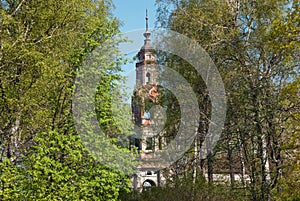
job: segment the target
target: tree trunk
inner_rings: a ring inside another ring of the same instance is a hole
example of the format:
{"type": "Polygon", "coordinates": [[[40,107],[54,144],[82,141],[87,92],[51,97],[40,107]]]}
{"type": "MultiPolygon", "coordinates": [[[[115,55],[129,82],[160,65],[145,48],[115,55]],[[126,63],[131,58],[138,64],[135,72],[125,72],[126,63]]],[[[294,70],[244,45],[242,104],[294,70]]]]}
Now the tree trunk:
{"type": "Polygon", "coordinates": [[[210,152],[207,157],[207,170],[208,178],[208,182],[211,183],[213,182],[213,159],[212,161],[213,156],[211,152],[210,152]]]}
{"type": "Polygon", "coordinates": [[[233,166],[234,164],[232,156],[232,150],[229,144],[228,151],[228,159],[229,165],[230,181],[231,187],[234,187],[234,181],[235,183],[234,174],[233,166]]]}
{"type": "Polygon", "coordinates": [[[197,174],[197,168],[198,162],[197,164],[198,158],[198,148],[197,137],[195,137],[194,144],[194,157],[193,172],[193,184],[197,183],[196,182],[197,174]]]}

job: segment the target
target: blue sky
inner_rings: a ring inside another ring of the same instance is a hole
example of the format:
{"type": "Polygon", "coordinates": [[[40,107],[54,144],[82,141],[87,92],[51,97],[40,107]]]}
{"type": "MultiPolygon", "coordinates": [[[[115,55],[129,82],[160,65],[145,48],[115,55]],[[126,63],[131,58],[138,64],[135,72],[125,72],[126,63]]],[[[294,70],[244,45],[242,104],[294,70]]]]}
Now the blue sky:
{"type": "Polygon", "coordinates": [[[121,31],[125,32],[126,31],[132,31],[130,30],[145,28],[145,15],[146,9],[148,9],[149,23],[149,28],[154,28],[155,18],[155,0],[113,0],[114,3],[116,7],[114,13],[117,18],[123,22],[123,26],[121,27],[121,31]]]}
{"type": "MultiPolygon", "coordinates": [[[[154,28],[156,16],[155,0],[113,0],[115,7],[114,14],[122,23],[120,29],[123,33],[128,32],[139,29],[145,29],[145,21],[146,9],[148,9],[149,24],[149,28],[154,28]]],[[[121,73],[127,77],[126,87],[130,87],[126,90],[128,94],[131,94],[134,88],[135,82],[135,63],[131,62],[121,67],[126,72],[121,73]]],[[[130,54],[126,56],[131,59],[137,54],[137,52],[130,54]]],[[[143,36],[141,35],[140,47],[142,47],[144,40],[143,36]]],[[[131,99],[128,99],[129,103],[131,99]]]]}

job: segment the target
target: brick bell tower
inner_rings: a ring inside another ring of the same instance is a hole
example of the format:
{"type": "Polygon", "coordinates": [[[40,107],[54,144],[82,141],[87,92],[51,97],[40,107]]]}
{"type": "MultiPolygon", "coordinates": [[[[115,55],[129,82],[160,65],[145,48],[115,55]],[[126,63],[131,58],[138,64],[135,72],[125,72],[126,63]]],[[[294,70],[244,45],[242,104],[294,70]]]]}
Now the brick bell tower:
{"type": "Polygon", "coordinates": [[[136,84],[137,86],[141,86],[150,85],[148,84],[156,85],[158,84],[156,79],[158,75],[158,69],[156,63],[156,55],[154,50],[150,43],[150,38],[151,34],[148,29],[148,19],[147,10],[146,13],[146,30],[144,34],[145,40],[144,39],[144,44],[141,48],[137,55],[138,62],[136,64],[136,84]]]}
{"type": "MultiPolygon", "coordinates": [[[[139,129],[138,134],[131,137],[130,144],[138,149],[141,160],[144,161],[151,160],[155,152],[162,149],[162,138],[157,135],[150,127],[155,125],[155,118],[157,114],[152,114],[150,110],[154,105],[157,105],[159,96],[158,89],[158,84],[159,66],[156,62],[156,54],[154,48],[151,46],[150,39],[151,34],[148,29],[148,15],[146,9],[146,29],[143,35],[145,38],[144,43],[137,55],[136,72],[136,86],[132,98],[132,119],[134,123],[139,129]]],[[[133,188],[140,190],[146,187],[155,186],[159,186],[161,181],[160,173],[157,167],[151,162],[147,162],[137,167],[138,171],[134,176],[133,181],[133,188]]]]}

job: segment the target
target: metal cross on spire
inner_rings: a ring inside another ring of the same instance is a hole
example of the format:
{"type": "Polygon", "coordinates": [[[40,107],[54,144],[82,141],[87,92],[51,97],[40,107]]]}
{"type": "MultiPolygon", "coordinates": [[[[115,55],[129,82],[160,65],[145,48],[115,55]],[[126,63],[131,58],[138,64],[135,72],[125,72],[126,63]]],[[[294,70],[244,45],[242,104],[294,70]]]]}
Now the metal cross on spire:
{"type": "Polygon", "coordinates": [[[151,34],[150,33],[148,29],[148,11],[146,8],[146,19],[145,17],[146,21],[146,32],[145,30],[144,37],[146,38],[145,43],[146,45],[146,43],[149,44],[150,39],[149,39],[151,34]]]}
{"type": "Polygon", "coordinates": [[[148,32],[148,10],[146,8],[146,32],[148,32]]]}

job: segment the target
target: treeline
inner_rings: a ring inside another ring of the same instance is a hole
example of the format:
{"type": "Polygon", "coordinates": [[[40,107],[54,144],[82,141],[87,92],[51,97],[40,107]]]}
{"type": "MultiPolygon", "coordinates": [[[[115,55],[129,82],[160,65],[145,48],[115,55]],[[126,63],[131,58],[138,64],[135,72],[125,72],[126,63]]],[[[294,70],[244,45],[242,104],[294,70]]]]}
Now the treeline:
{"type": "MultiPolygon", "coordinates": [[[[0,200],[117,200],[120,189],[126,190],[130,185],[126,176],[122,173],[108,169],[95,160],[81,143],[81,139],[75,129],[72,111],[72,102],[75,79],[88,55],[96,48],[104,44],[114,46],[111,39],[119,35],[119,23],[111,13],[113,6],[111,1],[69,0],[58,1],[54,0],[0,0],[0,7],[0,200]]],[[[107,122],[100,122],[104,128],[112,122],[108,102],[110,98],[109,89],[101,86],[111,86],[122,77],[113,74],[119,71],[122,60],[116,51],[106,52],[106,57],[116,58],[118,62],[103,63],[108,61],[103,58],[101,85],[97,91],[97,101],[103,101],[99,105],[98,116],[105,116],[107,122]]],[[[111,130],[112,136],[118,130],[111,130]]]]}
{"type": "MultiPolygon", "coordinates": [[[[99,163],[84,147],[74,125],[72,102],[76,78],[89,54],[98,47],[111,45],[112,49],[104,55],[115,59],[99,59],[104,68],[101,72],[101,78],[95,99],[97,116],[103,129],[113,142],[122,134],[129,134],[125,118],[120,122],[115,121],[111,107],[112,95],[110,89],[117,88],[123,78],[117,74],[123,61],[111,39],[119,35],[119,23],[111,13],[112,5],[111,1],[69,0],[57,1],[1,0],[0,13],[0,200],[181,200],[300,200],[299,169],[299,90],[300,85],[299,68],[300,6],[298,1],[279,1],[275,0],[255,1],[229,0],[224,1],[214,0],[207,1],[197,0],[157,0],[158,17],[157,26],[166,27],[183,34],[196,41],[207,51],[218,68],[225,84],[227,103],[227,116],[220,142],[205,159],[199,156],[208,127],[211,107],[207,89],[202,79],[188,63],[173,55],[161,55],[159,59],[161,63],[179,72],[191,85],[198,98],[201,114],[200,125],[195,143],[183,157],[167,170],[161,171],[167,181],[165,188],[148,189],[142,193],[134,192],[120,195],[120,191],[128,191],[131,184],[125,174],[108,168],[99,163]],[[227,183],[216,181],[215,174],[230,176],[227,183]]],[[[165,104],[170,106],[172,115],[168,117],[165,128],[165,134],[170,136],[176,132],[176,125],[180,120],[180,111],[171,105],[177,103],[171,95],[165,97],[165,104]]]]}
{"type": "MultiPolygon", "coordinates": [[[[212,152],[208,154],[207,158],[203,159],[200,153],[210,121],[211,107],[210,99],[205,83],[192,66],[177,56],[166,54],[160,57],[161,64],[172,68],[180,73],[191,85],[198,96],[199,108],[201,112],[197,137],[194,146],[177,162],[164,172],[164,176],[170,184],[178,179],[184,182],[186,178],[190,178],[190,182],[196,186],[199,177],[205,177],[212,186],[223,184],[231,189],[223,194],[237,191],[241,193],[231,195],[237,199],[264,200],[300,200],[299,169],[299,113],[300,109],[299,94],[300,83],[299,68],[300,5],[298,1],[278,1],[274,0],[256,1],[229,0],[223,1],[214,0],[210,1],[194,0],[158,0],[157,5],[157,26],[167,28],[181,33],[198,42],[208,53],[216,65],[222,77],[226,89],[227,110],[225,126],[220,140],[212,152]],[[217,178],[224,175],[223,179],[217,178]]],[[[162,194],[145,192],[156,199],[145,198],[141,200],[165,200],[159,196],[181,195],[176,191],[185,192],[180,188],[175,188],[171,184],[170,191],[162,189],[162,194]]],[[[164,132],[171,136],[174,131],[174,122],[180,120],[179,109],[167,122],[164,132]]],[[[223,197],[216,197],[215,200],[228,200],[223,197]]],[[[168,100],[169,105],[173,105],[172,101],[168,100]]],[[[204,200],[199,197],[193,200],[204,200]]],[[[180,200],[190,200],[186,198],[180,200]]]]}

